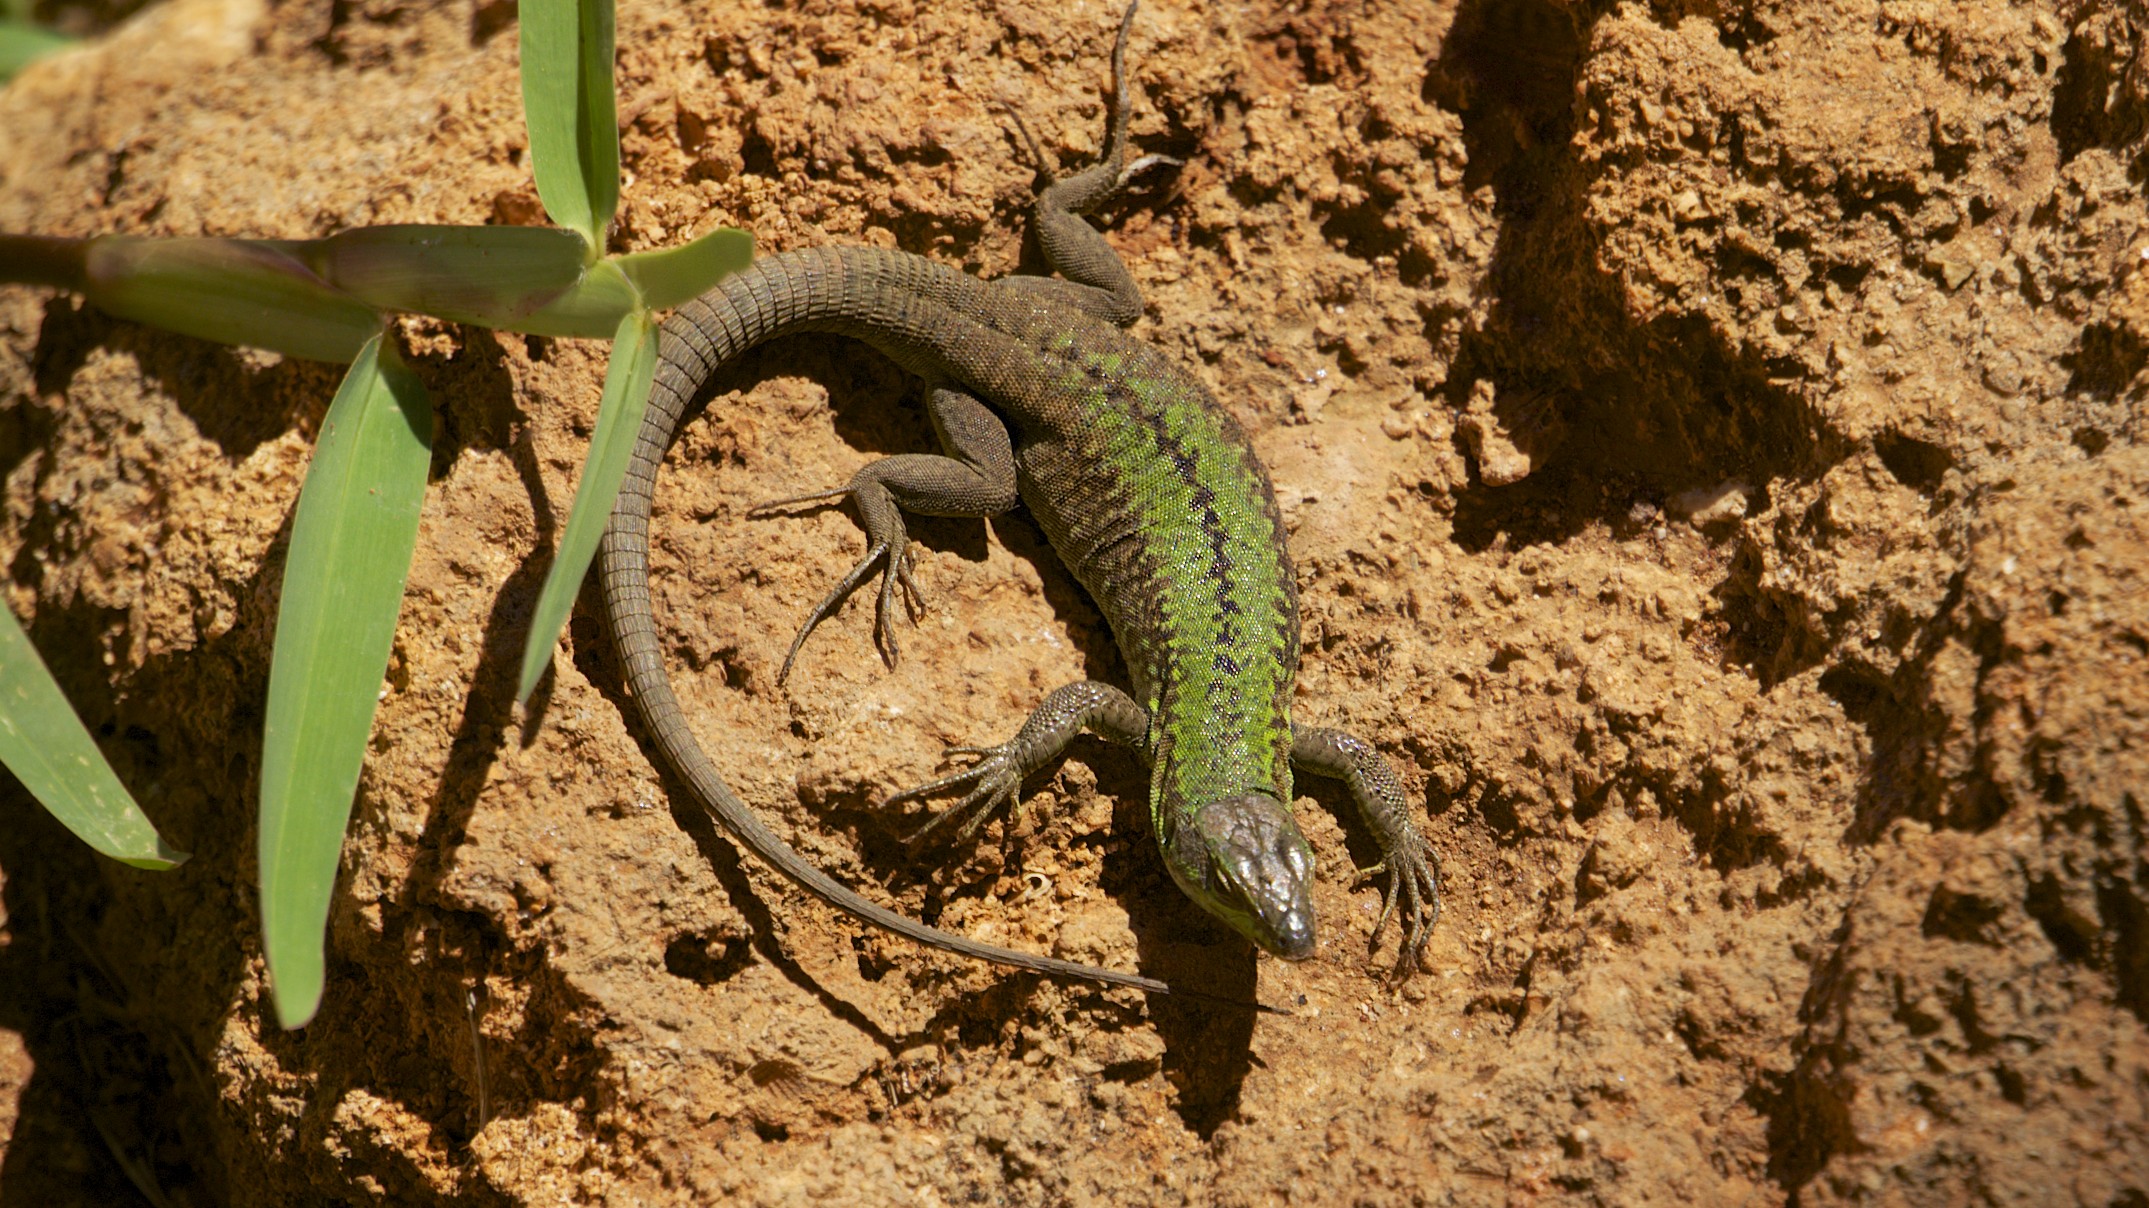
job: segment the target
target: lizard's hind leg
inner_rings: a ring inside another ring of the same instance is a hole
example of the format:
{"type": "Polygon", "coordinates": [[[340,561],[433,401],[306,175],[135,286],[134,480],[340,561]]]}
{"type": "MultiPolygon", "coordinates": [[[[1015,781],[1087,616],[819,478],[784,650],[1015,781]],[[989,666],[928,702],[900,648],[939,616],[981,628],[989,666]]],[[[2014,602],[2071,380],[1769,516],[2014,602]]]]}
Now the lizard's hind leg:
{"type": "Polygon", "coordinates": [[[914,621],[921,601],[912,573],[904,511],[939,516],[988,517],[1012,510],[1018,498],[1011,441],[1007,428],[987,406],[966,391],[944,386],[931,390],[927,405],[945,454],[903,454],[881,458],[862,467],[845,487],[758,505],[753,514],[800,503],[850,498],[856,506],[869,541],[867,551],[810,612],[793,639],[777,678],[784,683],[807,636],[879,567],[882,571],[874,631],[876,644],[891,668],[900,660],[894,620],[898,583],[908,593],[907,608],[914,621]]]}

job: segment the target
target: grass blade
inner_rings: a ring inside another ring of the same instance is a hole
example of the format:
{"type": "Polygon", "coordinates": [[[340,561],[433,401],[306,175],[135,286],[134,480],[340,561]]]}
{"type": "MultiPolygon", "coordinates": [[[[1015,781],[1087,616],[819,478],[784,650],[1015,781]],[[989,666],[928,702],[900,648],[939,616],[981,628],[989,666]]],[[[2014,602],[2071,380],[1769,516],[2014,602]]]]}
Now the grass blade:
{"type": "Polygon", "coordinates": [[[624,273],[608,259],[585,263],[583,239],[574,232],[549,228],[395,225],[358,228],[318,241],[294,246],[297,254],[325,280],[359,300],[385,310],[410,311],[497,329],[549,336],[600,338],[611,336],[623,316],[642,303],[624,273]]]}
{"type": "Polygon", "coordinates": [[[643,307],[642,301],[616,262],[608,258],[592,263],[573,286],[537,310],[500,325],[505,329],[532,334],[600,338],[611,336],[625,316],[643,307]]]}
{"type": "Polygon", "coordinates": [[[649,308],[660,310],[669,309],[707,290],[723,278],[750,265],[754,246],[750,231],[722,227],[682,247],[617,256],[614,261],[635,286],[649,308]]]}
{"type": "Polygon", "coordinates": [[[99,236],[88,244],[84,292],[90,302],[110,315],[217,342],[267,348],[288,355],[331,362],[349,362],[381,328],[381,318],[373,309],[334,290],[297,256],[301,245],[285,241],[208,238],[153,239],[125,236],[99,236]]]}
{"type": "Polygon", "coordinates": [[[285,1028],[305,1025],[318,1008],[324,982],[324,932],[340,856],[415,543],[431,450],[432,416],[424,388],[378,334],[355,360],[327,414],[297,505],[272,652],[259,810],[259,854],[264,944],[278,1018],[285,1028]]]}
{"type": "Polygon", "coordinates": [[[539,595],[522,662],[517,701],[526,701],[548,667],[560,633],[607,524],[648,403],[657,347],[656,325],[647,312],[638,310],[621,321],[615,336],[596,427],[558,551],[539,595]]]}
{"type": "MultiPolygon", "coordinates": [[[[492,327],[511,327],[514,319],[537,310],[576,284],[585,270],[584,243],[574,232],[552,228],[404,224],[361,227],[297,246],[295,252],[328,284],[371,306],[384,310],[415,312],[492,327]]],[[[594,335],[606,335],[617,322],[617,315],[594,335]]]]}
{"type": "Polygon", "coordinates": [[[611,0],[525,0],[518,12],[522,86],[532,170],[543,206],[554,222],[584,236],[592,259],[603,252],[605,234],[617,205],[619,190],[619,145],[613,89],[614,24],[611,0]]]}
{"type": "Polygon", "coordinates": [[[38,27],[17,21],[0,20],[0,83],[4,83],[32,61],[72,44],[71,39],[38,27]]]}
{"type": "Polygon", "coordinates": [[[56,819],[101,853],[139,868],[165,870],[186,859],[187,854],[168,846],[125,789],[64,696],[13,614],[0,608],[0,760],[56,819]]]}

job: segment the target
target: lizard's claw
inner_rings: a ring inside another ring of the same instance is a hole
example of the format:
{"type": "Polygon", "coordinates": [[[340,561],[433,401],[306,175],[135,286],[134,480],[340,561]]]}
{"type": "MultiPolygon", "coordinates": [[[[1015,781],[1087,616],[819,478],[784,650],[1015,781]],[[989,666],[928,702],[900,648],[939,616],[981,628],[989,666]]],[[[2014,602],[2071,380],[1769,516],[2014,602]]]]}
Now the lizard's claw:
{"type": "Polygon", "coordinates": [[[975,765],[892,795],[881,803],[885,807],[907,800],[919,800],[945,790],[971,784],[965,796],[954,805],[937,813],[906,840],[914,848],[949,821],[969,815],[958,833],[959,842],[969,842],[1002,801],[1007,803],[1012,817],[1018,806],[1018,792],[1024,773],[1011,749],[1012,743],[990,748],[962,746],[948,748],[947,756],[978,756],[975,765]]]}
{"type": "Polygon", "coordinates": [[[891,552],[876,543],[859,565],[868,570],[873,563],[886,559],[888,565],[882,574],[876,605],[874,639],[889,669],[895,668],[900,663],[900,648],[895,634],[897,610],[900,605],[904,619],[915,627],[923,611],[922,597],[912,574],[912,561],[905,540],[894,547],[898,552],[891,552]]]}
{"type": "MultiPolygon", "coordinates": [[[[842,604],[843,600],[865,582],[877,566],[883,568],[874,624],[874,642],[891,670],[900,663],[900,647],[894,632],[898,596],[905,615],[914,625],[924,610],[923,599],[913,576],[906,529],[896,509],[868,509],[862,505],[872,531],[868,550],[816,605],[796,633],[779,670],[777,684],[784,684],[807,637],[842,604]]],[[[757,504],[747,514],[760,517],[780,508],[806,503],[821,503],[855,497],[856,485],[757,504]]]]}
{"type": "MultiPolygon", "coordinates": [[[[913,574],[914,560],[907,547],[897,560],[892,578],[901,588],[900,598],[905,617],[914,626],[918,624],[926,610],[925,599],[917,584],[913,574]]],[[[884,615],[897,594],[891,589],[888,580],[884,579],[881,608],[884,615]]]]}
{"type": "Polygon", "coordinates": [[[1185,160],[1176,157],[1160,154],[1146,154],[1129,163],[1119,172],[1114,185],[1114,193],[1124,190],[1134,178],[1153,169],[1160,168],[1178,168],[1184,166],[1185,160]]]}
{"type": "Polygon", "coordinates": [[[1378,946],[1386,927],[1401,906],[1402,935],[1391,980],[1403,981],[1420,966],[1423,951],[1430,939],[1441,912],[1438,878],[1435,863],[1421,842],[1414,848],[1399,850],[1373,866],[1359,870],[1353,886],[1386,872],[1389,877],[1382,910],[1368,945],[1369,956],[1378,946]]]}
{"type": "Polygon", "coordinates": [[[750,506],[745,513],[750,518],[763,518],[781,509],[808,503],[828,503],[841,501],[850,497],[853,492],[852,487],[846,486],[806,494],[765,501],[750,506]]]}
{"type": "Polygon", "coordinates": [[[893,630],[893,611],[896,583],[901,582],[914,597],[917,589],[909,574],[907,553],[891,553],[888,545],[876,542],[839,582],[815,606],[797,632],[782,663],[777,679],[779,686],[786,680],[798,654],[809,635],[883,562],[892,561],[895,568],[884,570],[875,623],[875,640],[887,664],[892,668],[899,664],[900,652],[893,630]]]}

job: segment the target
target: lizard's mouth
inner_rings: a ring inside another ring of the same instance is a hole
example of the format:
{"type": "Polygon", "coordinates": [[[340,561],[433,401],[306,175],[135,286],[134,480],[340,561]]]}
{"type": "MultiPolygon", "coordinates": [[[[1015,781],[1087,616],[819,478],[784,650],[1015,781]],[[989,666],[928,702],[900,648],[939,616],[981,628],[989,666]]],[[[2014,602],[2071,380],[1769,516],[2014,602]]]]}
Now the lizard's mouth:
{"type": "Polygon", "coordinates": [[[1173,838],[1172,871],[1188,894],[1271,954],[1294,961],[1310,958],[1315,949],[1316,923],[1311,894],[1314,863],[1310,847],[1287,808],[1272,795],[1252,793],[1219,799],[1199,807],[1173,838]]]}

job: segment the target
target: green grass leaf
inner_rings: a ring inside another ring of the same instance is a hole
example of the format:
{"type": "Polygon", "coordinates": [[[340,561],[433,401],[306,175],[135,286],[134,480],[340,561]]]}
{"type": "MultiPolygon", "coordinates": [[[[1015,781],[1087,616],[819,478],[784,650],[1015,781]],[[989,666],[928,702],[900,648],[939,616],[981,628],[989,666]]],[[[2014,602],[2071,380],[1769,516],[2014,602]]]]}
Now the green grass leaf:
{"type": "Polygon", "coordinates": [[[605,338],[612,335],[623,318],[643,306],[640,297],[617,264],[609,258],[592,263],[571,288],[536,311],[503,326],[510,330],[545,335],[605,338]]]}
{"type": "Polygon", "coordinates": [[[165,870],[186,859],[187,854],[168,846],[125,789],[64,696],[13,614],[0,608],[0,760],[54,817],[97,851],[139,868],[165,870]]]}
{"type": "Polygon", "coordinates": [[[302,245],[281,241],[205,238],[151,239],[127,236],[99,236],[88,247],[85,292],[90,302],[110,315],[213,341],[266,348],[293,356],[332,362],[350,362],[381,328],[381,316],[371,308],[329,287],[297,254],[302,245]]]}
{"type": "Polygon", "coordinates": [[[621,321],[616,332],[595,431],[556,557],[540,592],[522,662],[518,699],[525,702],[550,664],[552,652],[608,522],[647,407],[656,356],[657,328],[647,311],[636,311],[621,321]]]}
{"type": "Polygon", "coordinates": [[[574,232],[549,228],[402,225],[359,228],[318,241],[291,246],[326,281],[359,300],[385,310],[416,312],[495,329],[542,335],[590,338],[608,338],[626,314],[642,302],[620,267],[610,259],[585,262],[582,238],[574,232]]]}
{"type": "Polygon", "coordinates": [[[678,248],[628,254],[613,258],[650,308],[659,310],[672,308],[707,290],[723,278],[750,265],[755,247],[750,232],[734,228],[721,228],[678,248]]]}
{"type": "Polygon", "coordinates": [[[294,516],[271,660],[259,811],[259,855],[264,942],[277,1016],[286,1028],[305,1025],[319,1006],[324,981],[325,927],[344,837],[382,684],[416,536],[430,458],[433,419],[426,393],[383,335],[376,335],[353,364],[325,418],[294,516]]]}
{"type": "Polygon", "coordinates": [[[642,303],[638,294],[618,265],[609,259],[585,263],[583,239],[573,232],[549,228],[408,225],[357,228],[322,240],[289,246],[328,283],[365,303],[386,310],[411,311],[497,329],[542,335],[593,338],[610,337],[624,316],[642,303]]]}
{"type": "Polygon", "coordinates": [[[532,170],[542,203],[554,223],[580,233],[588,243],[590,259],[599,255],[619,197],[619,143],[613,90],[614,22],[610,0],[524,0],[519,11],[521,78],[532,170]]]}
{"type": "MultiPolygon", "coordinates": [[[[550,336],[610,337],[623,317],[643,302],[618,260],[586,261],[580,235],[551,228],[388,225],[359,228],[320,240],[294,241],[210,238],[153,239],[107,235],[84,241],[0,234],[0,280],[81,289],[93,304],[115,316],[218,342],[250,345],[310,359],[347,363],[380,328],[382,311],[408,311],[498,329],[550,336]]],[[[697,250],[706,240],[672,252],[642,254],[661,263],[647,271],[663,282],[693,270],[663,263],[677,253],[695,265],[720,266],[722,258],[697,250]]]]}
{"type": "MultiPolygon", "coordinates": [[[[406,224],[362,227],[292,247],[323,281],[378,309],[423,313],[458,322],[513,329],[515,319],[534,313],[576,285],[585,272],[585,244],[575,232],[551,228],[406,224]]],[[[615,315],[594,335],[608,334],[619,318],[615,315]]]]}
{"type": "Polygon", "coordinates": [[[17,21],[0,21],[0,82],[5,82],[34,60],[73,44],[71,39],[44,29],[17,21]]]}

